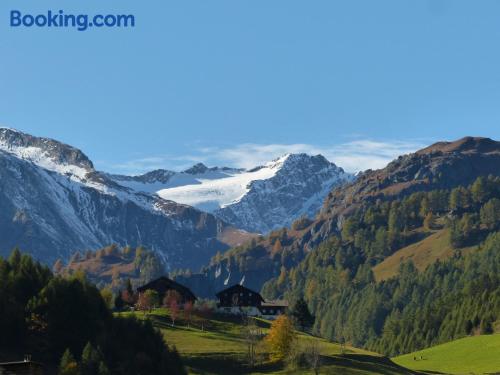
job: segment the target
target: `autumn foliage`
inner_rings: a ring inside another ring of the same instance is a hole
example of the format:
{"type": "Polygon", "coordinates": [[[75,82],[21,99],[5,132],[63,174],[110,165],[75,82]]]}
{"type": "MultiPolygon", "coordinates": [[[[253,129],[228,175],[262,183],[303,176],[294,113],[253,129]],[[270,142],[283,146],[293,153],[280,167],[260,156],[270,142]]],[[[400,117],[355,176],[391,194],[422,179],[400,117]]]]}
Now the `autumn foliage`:
{"type": "Polygon", "coordinates": [[[266,337],[265,340],[269,347],[271,354],[271,359],[280,360],[287,358],[296,344],[297,339],[292,320],[285,315],[280,315],[272,324],[269,333],[266,337]]]}
{"type": "Polygon", "coordinates": [[[174,326],[177,318],[179,314],[180,307],[180,303],[182,298],[180,294],[177,291],[173,290],[169,290],[166,294],[163,301],[163,305],[169,309],[170,316],[172,321],[172,326],[174,326]]]}

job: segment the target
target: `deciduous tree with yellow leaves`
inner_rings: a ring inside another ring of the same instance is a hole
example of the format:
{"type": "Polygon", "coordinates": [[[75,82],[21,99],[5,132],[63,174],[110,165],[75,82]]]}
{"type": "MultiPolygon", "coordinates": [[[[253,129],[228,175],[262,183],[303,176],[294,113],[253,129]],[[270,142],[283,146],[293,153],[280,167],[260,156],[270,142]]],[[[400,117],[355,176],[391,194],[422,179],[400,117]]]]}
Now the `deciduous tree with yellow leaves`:
{"type": "Polygon", "coordinates": [[[271,359],[276,360],[282,360],[287,358],[296,344],[297,339],[292,320],[285,315],[280,315],[272,324],[269,332],[265,339],[266,342],[269,346],[271,354],[271,359]]]}

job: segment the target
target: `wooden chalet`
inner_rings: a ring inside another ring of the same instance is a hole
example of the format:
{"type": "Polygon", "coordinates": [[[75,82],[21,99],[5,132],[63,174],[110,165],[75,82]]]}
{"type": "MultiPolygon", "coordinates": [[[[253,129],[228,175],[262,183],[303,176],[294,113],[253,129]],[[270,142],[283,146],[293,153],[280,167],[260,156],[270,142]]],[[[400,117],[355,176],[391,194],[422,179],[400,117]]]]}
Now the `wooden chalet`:
{"type": "Polygon", "coordinates": [[[43,365],[37,362],[31,361],[28,355],[23,361],[3,362],[2,364],[0,361],[0,375],[43,375],[44,373],[43,365]]]}
{"type": "Polygon", "coordinates": [[[265,301],[263,297],[257,292],[238,284],[236,284],[217,293],[216,295],[219,301],[217,305],[218,311],[222,313],[242,315],[253,316],[261,316],[269,319],[273,319],[286,312],[289,304],[285,301],[265,301]]]}
{"type": "Polygon", "coordinates": [[[259,309],[261,313],[262,316],[267,318],[272,319],[272,318],[285,313],[288,308],[288,302],[283,300],[277,300],[273,301],[267,301],[261,304],[260,309],[259,309]]]}
{"type": "Polygon", "coordinates": [[[190,302],[194,303],[196,301],[196,297],[190,289],[166,277],[160,277],[136,289],[139,294],[144,292],[147,290],[155,290],[158,294],[161,301],[164,297],[168,291],[173,290],[177,292],[181,297],[180,303],[185,303],[190,302]]]}
{"type": "Polygon", "coordinates": [[[217,293],[216,295],[219,300],[218,307],[220,308],[243,307],[252,307],[259,308],[264,301],[264,300],[260,294],[239,284],[237,284],[232,286],[217,293]]]}

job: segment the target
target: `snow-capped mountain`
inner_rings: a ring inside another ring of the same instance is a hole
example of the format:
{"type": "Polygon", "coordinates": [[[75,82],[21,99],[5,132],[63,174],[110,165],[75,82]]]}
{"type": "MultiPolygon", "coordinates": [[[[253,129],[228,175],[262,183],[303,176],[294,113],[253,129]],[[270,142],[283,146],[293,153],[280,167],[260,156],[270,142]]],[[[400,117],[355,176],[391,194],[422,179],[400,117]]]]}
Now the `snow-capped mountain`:
{"type": "Polygon", "coordinates": [[[328,192],[337,186],[351,180],[353,176],[347,173],[320,155],[312,156],[305,154],[288,154],[262,166],[250,170],[226,168],[209,168],[200,163],[183,172],[175,172],[164,170],[158,170],[139,176],[109,176],[117,183],[134,190],[149,193],[155,193],[162,198],[189,205],[213,214],[236,227],[249,231],[263,233],[289,225],[300,216],[313,217],[319,210],[328,192]]]}
{"type": "Polygon", "coordinates": [[[121,245],[144,246],[159,253],[171,268],[187,267],[196,268],[205,263],[218,251],[230,247],[223,238],[230,238],[236,242],[240,234],[244,237],[245,233],[230,227],[214,216],[185,205],[163,199],[158,196],[135,191],[116,183],[106,175],[95,170],[91,160],[77,148],[49,139],[35,137],[9,128],[0,128],[0,254],[6,254],[16,245],[48,264],[58,258],[66,259],[77,250],[96,249],[114,243],[121,245]]]}

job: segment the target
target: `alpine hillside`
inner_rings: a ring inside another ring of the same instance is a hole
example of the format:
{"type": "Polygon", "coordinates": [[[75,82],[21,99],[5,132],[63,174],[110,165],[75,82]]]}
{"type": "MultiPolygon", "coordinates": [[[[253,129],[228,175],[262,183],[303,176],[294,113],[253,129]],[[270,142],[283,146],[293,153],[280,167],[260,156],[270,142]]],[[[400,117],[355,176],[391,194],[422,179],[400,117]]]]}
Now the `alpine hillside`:
{"type": "Polygon", "coordinates": [[[51,139],[40,138],[7,128],[0,128],[0,225],[3,229],[0,241],[0,253],[7,254],[14,247],[18,246],[40,260],[50,264],[59,258],[67,260],[77,250],[97,249],[114,243],[124,246],[143,246],[157,253],[169,268],[196,268],[205,263],[219,250],[223,250],[247,238],[248,234],[231,227],[212,215],[188,206],[163,199],[157,196],[138,192],[119,185],[102,173],[96,171],[88,157],[78,149],[51,139]]]}
{"type": "Polygon", "coordinates": [[[312,156],[305,154],[289,154],[250,170],[217,167],[209,168],[200,163],[182,172],[176,172],[165,170],[157,170],[138,176],[127,176],[113,175],[109,176],[117,183],[140,192],[155,193],[162,198],[189,205],[210,213],[235,226],[250,232],[267,233],[272,230],[283,227],[289,227],[294,220],[302,216],[312,218],[317,214],[327,194],[335,187],[352,180],[353,176],[320,155],[312,156]]]}
{"type": "Polygon", "coordinates": [[[392,356],[407,353],[466,336],[491,334],[500,330],[500,279],[497,274],[500,264],[500,143],[486,138],[467,137],[454,142],[441,142],[410,155],[402,156],[381,170],[364,172],[354,183],[331,191],[322,210],[314,220],[301,219],[294,222],[290,229],[281,229],[214,257],[201,275],[181,275],[177,278],[201,294],[220,290],[225,285],[240,283],[262,292],[264,298],[294,300],[303,298],[316,318],[313,329],[315,333],[332,340],[343,341],[392,356]]]}
{"type": "Polygon", "coordinates": [[[231,249],[224,254],[213,259],[202,274],[189,276],[185,281],[201,294],[210,294],[226,285],[242,282],[249,287],[259,290],[269,279],[279,276],[283,268],[289,269],[300,262],[308,253],[333,236],[341,234],[345,222],[359,210],[364,211],[371,205],[379,201],[392,201],[419,191],[429,191],[437,189],[450,189],[457,186],[467,186],[480,176],[500,176],[500,142],[486,138],[467,137],[453,142],[440,142],[411,154],[398,157],[381,170],[368,170],[356,176],[356,180],[333,189],[328,193],[321,210],[313,220],[303,218],[295,221],[290,229],[286,228],[274,231],[257,241],[231,249]]]}

